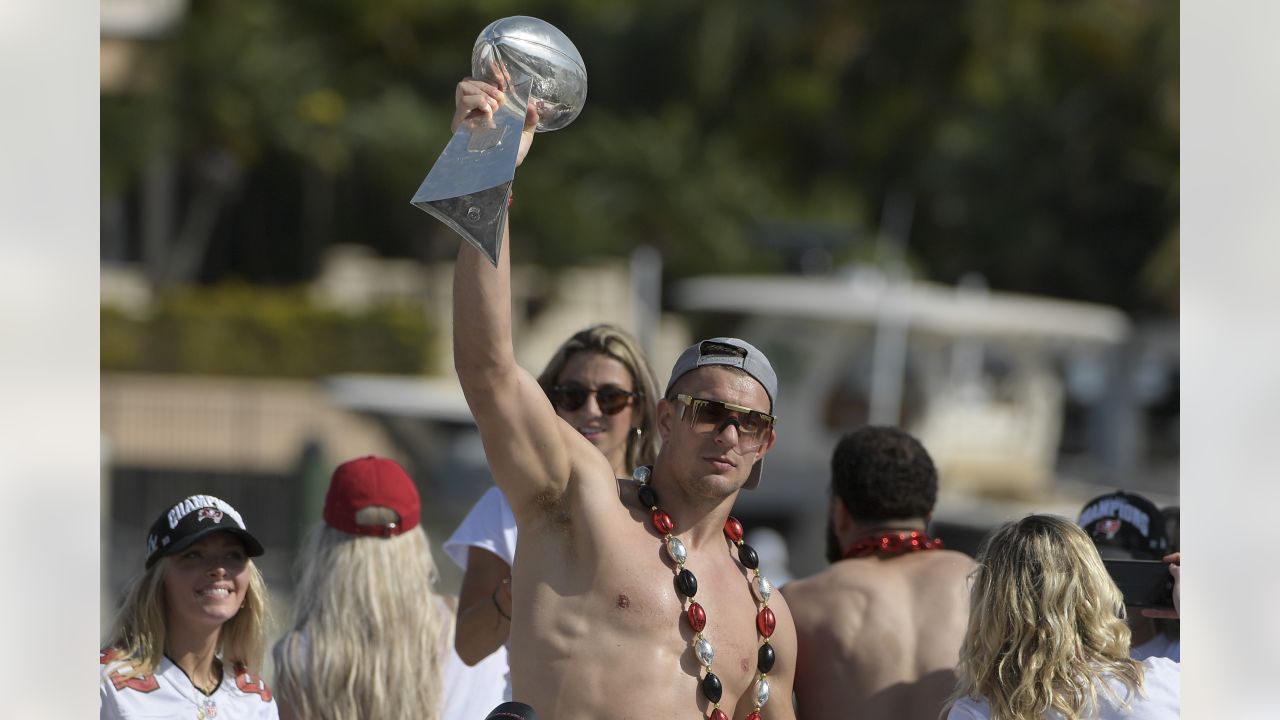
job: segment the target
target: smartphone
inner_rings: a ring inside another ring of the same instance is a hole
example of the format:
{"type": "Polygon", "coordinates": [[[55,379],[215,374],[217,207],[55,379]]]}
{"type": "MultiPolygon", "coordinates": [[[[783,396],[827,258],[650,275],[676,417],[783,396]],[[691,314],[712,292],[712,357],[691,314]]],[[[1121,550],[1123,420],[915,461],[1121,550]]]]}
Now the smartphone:
{"type": "Polygon", "coordinates": [[[1169,564],[1161,561],[1118,559],[1104,559],[1104,563],[1110,575],[1122,592],[1126,606],[1141,608],[1173,608],[1173,578],[1169,570],[1169,564]]]}

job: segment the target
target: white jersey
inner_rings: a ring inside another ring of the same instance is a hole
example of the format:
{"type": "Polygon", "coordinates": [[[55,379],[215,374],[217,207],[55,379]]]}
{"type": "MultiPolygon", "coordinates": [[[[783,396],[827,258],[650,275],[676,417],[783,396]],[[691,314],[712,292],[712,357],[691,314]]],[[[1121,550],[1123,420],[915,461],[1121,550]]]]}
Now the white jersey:
{"type": "Polygon", "coordinates": [[[114,650],[100,651],[100,720],[119,720],[192,718],[214,720],[278,720],[278,708],[265,682],[239,668],[224,668],[222,681],[213,692],[207,694],[195,687],[184,671],[165,656],[154,673],[138,678],[126,676],[129,667],[116,660],[114,650]]]}
{"type": "Polygon", "coordinates": [[[506,648],[502,646],[473,666],[467,666],[458,655],[451,642],[444,657],[443,679],[444,689],[442,720],[482,720],[498,705],[510,699],[509,668],[506,648]]]}
{"type": "MultiPolygon", "coordinates": [[[[1099,692],[1099,707],[1096,712],[1085,716],[1098,720],[1167,720],[1180,717],[1180,665],[1166,658],[1149,658],[1143,662],[1144,678],[1142,690],[1137,697],[1128,697],[1124,686],[1109,676],[1106,681],[1114,689],[1118,696],[1129,700],[1128,706],[1117,706],[1105,692],[1099,692]]],[[[956,702],[947,716],[947,720],[988,720],[991,716],[991,711],[986,699],[976,700],[965,697],[956,702]]],[[[1060,720],[1061,714],[1053,710],[1046,718],[1060,720]]]]}

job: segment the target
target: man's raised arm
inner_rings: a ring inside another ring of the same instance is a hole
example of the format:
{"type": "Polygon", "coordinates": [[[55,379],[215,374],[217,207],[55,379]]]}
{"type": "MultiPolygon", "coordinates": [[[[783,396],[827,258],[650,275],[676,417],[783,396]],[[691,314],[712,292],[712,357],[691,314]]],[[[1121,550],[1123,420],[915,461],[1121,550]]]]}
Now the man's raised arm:
{"type": "MultiPolygon", "coordinates": [[[[499,263],[496,269],[483,254],[467,242],[461,242],[455,269],[453,291],[453,337],[455,366],[464,394],[479,428],[491,472],[518,516],[534,497],[560,494],[567,483],[570,467],[564,432],[573,430],[560,420],[534,377],[515,362],[511,327],[510,250],[500,246],[499,263]]],[[[458,84],[452,130],[456,131],[461,122],[490,114],[503,102],[509,101],[495,86],[467,78],[458,84]]],[[[521,163],[532,141],[536,114],[527,112],[517,164],[521,163]]],[[[509,227],[504,219],[502,246],[508,245],[509,227]]]]}

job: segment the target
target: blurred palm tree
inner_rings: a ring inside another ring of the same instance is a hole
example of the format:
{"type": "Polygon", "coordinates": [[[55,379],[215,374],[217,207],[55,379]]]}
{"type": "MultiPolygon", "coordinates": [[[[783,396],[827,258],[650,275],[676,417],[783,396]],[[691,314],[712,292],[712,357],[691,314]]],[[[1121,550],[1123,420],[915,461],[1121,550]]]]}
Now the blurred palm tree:
{"type": "Polygon", "coordinates": [[[436,258],[452,256],[457,239],[406,203],[447,140],[453,84],[465,74],[474,37],[493,19],[513,14],[534,14],[565,30],[586,58],[591,85],[586,110],[570,129],[540,137],[516,184],[514,258],[560,265],[590,254],[620,255],[645,242],[663,250],[667,275],[779,269],[785,254],[779,247],[750,240],[765,223],[836,228],[847,239],[832,249],[837,262],[867,257],[887,194],[901,191],[915,200],[909,259],[920,272],[944,282],[980,270],[994,287],[1115,303],[1130,309],[1170,309],[1168,292],[1152,292],[1136,281],[1176,227],[1178,150],[1178,15],[1176,5],[1147,0],[1118,4],[1104,0],[935,3],[803,0],[755,3],[651,1],[642,10],[621,0],[500,2],[377,0],[194,3],[179,31],[153,53],[163,78],[154,94],[103,97],[103,192],[141,198],[159,157],[172,166],[177,237],[187,228],[186,257],[167,271],[179,281],[238,275],[257,281],[291,282],[309,277],[323,248],[335,241],[367,243],[386,254],[436,258]]]}

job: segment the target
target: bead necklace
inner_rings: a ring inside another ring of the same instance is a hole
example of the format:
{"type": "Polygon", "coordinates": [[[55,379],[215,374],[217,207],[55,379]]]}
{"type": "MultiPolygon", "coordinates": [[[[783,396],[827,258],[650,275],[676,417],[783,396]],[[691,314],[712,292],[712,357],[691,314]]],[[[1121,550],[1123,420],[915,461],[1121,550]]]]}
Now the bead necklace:
{"type": "MultiPolygon", "coordinates": [[[[712,671],[715,650],[703,633],[707,618],[704,608],[693,599],[697,591],[697,581],[693,573],[684,567],[687,557],[687,550],[682,541],[673,536],[674,523],[669,514],[659,508],[657,494],[648,484],[652,466],[640,466],[634,470],[633,477],[638,484],[638,494],[641,505],[650,510],[652,526],[663,539],[667,554],[675,565],[675,587],[688,603],[684,616],[693,632],[692,648],[697,659],[706,671],[699,688],[713,707],[708,720],[729,720],[728,716],[719,706],[723,691],[722,683],[712,671]]],[[[738,561],[753,573],[749,584],[758,608],[755,625],[760,642],[757,658],[758,675],[756,681],[754,709],[745,720],[760,720],[760,709],[768,702],[770,691],[767,675],[774,665],[776,657],[769,640],[776,627],[776,617],[768,605],[772,590],[771,584],[759,571],[758,555],[744,540],[744,530],[740,521],[730,515],[725,522],[724,533],[729,542],[737,546],[738,561]]]]}
{"type": "Polygon", "coordinates": [[[866,557],[875,554],[893,556],[918,551],[937,549],[943,549],[942,539],[931,538],[919,531],[902,532],[898,531],[890,531],[865,536],[852,543],[844,552],[843,559],[866,557]]]}

